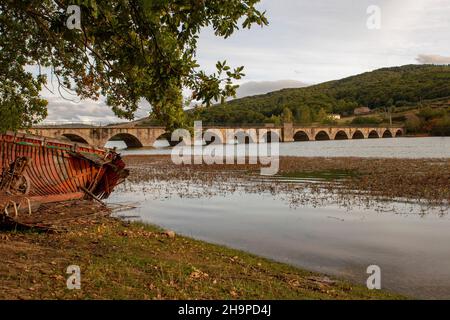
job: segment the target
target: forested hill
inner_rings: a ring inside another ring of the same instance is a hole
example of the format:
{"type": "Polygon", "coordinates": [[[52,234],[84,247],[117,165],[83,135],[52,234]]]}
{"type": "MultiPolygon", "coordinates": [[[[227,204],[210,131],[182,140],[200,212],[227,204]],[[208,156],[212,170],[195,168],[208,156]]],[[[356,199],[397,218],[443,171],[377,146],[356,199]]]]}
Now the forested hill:
{"type": "Polygon", "coordinates": [[[275,122],[283,121],[283,117],[293,117],[294,122],[309,122],[320,121],[324,114],[337,113],[344,115],[352,114],[355,107],[366,106],[372,109],[388,107],[401,107],[417,105],[424,101],[450,97],[450,65],[443,66],[427,65],[408,65],[400,67],[385,68],[339,80],[324,83],[304,88],[292,89],[286,89],[262,95],[233,100],[222,105],[198,109],[190,115],[209,123],[233,124],[275,122]]]}

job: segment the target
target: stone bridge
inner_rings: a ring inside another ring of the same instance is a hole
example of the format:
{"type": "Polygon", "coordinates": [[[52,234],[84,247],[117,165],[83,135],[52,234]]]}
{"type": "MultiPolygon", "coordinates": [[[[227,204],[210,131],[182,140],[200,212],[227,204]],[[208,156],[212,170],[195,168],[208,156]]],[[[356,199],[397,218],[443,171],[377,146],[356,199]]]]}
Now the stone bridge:
{"type": "MultiPolygon", "coordinates": [[[[203,131],[209,130],[209,134],[204,137],[207,142],[224,143],[234,143],[239,137],[244,137],[245,142],[265,140],[269,140],[270,132],[276,133],[281,142],[306,141],[333,140],[360,139],[379,138],[392,138],[401,136],[405,134],[404,128],[399,126],[381,127],[375,127],[325,126],[297,126],[290,124],[286,124],[281,127],[276,127],[267,125],[263,126],[243,127],[204,127],[203,131]]],[[[138,127],[124,124],[119,126],[91,127],[74,126],[68,127],[46,126],[35,127],[29,130],[30,133],[44,136],[52,138],[63,138],[68,139],[74,142],[85,143],[103,148],[108,141],[124,141],[128,147],[149,147],[154,145],[155,141],[165,137],[167,133],[164,127],[138,127]]]]}
{"type": "Polygon", "coordinates": [[[358,127],[348,126],[325,126],[307,127],[293,126],[289,124],[286,124],[283,129],[283,141],[287,142],[298,141],[338,140],[357,139],[386,138],[393,138],[403,136],[405,132],[404,128],[399,126],[377,127],[366,127],[362,126],[358,127]]]}
{"type": "Polygon", "coordinates": [[[166,132],[165,127],[153,127],[143,128],[130,126],[130,127],[63,127],[50,126],[48,127],[35,127],[29,130],[30,133],[53,138],[64,138],[75,142],[88,144],[99,147],[104,147],[108,141],[124,141],[128,147],[136,148],[141,147],[153,146],[156,140],[162,137],[166,132]]]}

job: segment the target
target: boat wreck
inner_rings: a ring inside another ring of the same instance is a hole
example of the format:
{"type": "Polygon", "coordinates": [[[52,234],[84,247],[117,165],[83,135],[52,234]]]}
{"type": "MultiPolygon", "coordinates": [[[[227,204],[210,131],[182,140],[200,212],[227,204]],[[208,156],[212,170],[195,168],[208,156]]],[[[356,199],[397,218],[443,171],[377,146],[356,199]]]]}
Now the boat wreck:
{"type": "Polygon", "coordinates": [[[43,204],[75,200],[92,199],[99,202],[109,197],[115,187],[124,181],[129,173],[125,167],[125,163],[115,151],[72,142],[64,140],[54,139],[20,133],[8,132],[0,135],[0,211],[4,217],[17,218],[20,213],[25,212],[31,214],[33,210],[43,204]]]}

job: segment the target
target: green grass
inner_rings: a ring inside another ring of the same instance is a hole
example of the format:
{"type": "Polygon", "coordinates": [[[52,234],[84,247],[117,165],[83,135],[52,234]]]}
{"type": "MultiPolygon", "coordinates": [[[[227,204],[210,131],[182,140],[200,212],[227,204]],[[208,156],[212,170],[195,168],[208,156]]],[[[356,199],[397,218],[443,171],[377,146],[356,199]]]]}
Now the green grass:
{"type": "Polygon", "coordinates": [[[108,220],[101,225],[93,226],[69,234],[1,233],[9,239],[0,243],[0,252],[4,261],[0,266],[0,280],[2,287],[0,298],[5,299],[202,299],[400,299],[404,297],[382,291],[370,291],[363,287],[339,280],[330,280],[323,275],[313,273],[236,250],[179,236],[172,238],[163,235],[157,227],[139,224],[126,225],[115,220],[108,220]],[[70,265],[77,265],[81,266],[82,291],[69,291],[66,287],[66,268],[70,265]]]}

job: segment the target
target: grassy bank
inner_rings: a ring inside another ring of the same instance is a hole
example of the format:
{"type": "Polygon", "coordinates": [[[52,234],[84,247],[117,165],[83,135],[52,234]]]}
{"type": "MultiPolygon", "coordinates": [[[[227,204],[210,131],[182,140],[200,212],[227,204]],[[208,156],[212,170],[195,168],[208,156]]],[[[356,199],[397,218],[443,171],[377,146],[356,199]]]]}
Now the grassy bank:
{"type": "Polygon", "coordinates": [[[81,224],[69,232],[56,234],[29,232],[4,231],[0,233],[0,255],[2,259],[0,266],[0,299],[7,299],[396,299],[401,297],[381,291],[373,291],[341,281],[332,280],[326,276],[315,274],[238,251],[179,236],[167,235],[156,227],[137,224],[129,224],[113,219],[104,217],[99,220],[81,224]],[[81,269],[82,290],[70,292],[66,287],[66,268],[70,265],[78,265],[81,269]]]}

